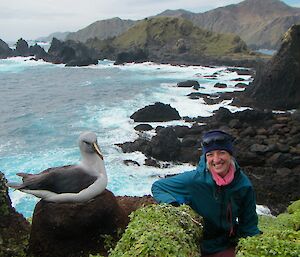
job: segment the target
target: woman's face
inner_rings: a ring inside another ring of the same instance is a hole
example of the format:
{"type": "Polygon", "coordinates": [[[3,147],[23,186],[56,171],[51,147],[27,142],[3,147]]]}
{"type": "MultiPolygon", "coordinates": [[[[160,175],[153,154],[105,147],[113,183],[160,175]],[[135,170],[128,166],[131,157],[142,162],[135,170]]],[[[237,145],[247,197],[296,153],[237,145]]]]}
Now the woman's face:
{"type": "Polygon", "coordinates": [[[223,177],[228,173],[232,158],[230,154],[227,151],[223,150],[216,150],[206,153],[206,159],[208,167],[208,169],[212,169],[211,168],[219,175],[223,177]]]}

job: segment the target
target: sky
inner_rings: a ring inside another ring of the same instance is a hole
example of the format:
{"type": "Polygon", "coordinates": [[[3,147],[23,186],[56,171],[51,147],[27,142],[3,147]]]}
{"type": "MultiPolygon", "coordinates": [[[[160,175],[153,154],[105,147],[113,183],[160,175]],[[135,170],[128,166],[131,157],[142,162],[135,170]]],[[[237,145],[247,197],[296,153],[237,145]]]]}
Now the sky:
{"type": "MultiPolygon", "coordinates": [[[[27,40],[49,35],[54,32],[65,32],[67,31],[74,32],[85,27],[98,20],[102,20],[117,17],[124,19],[128,19],[137,20],[160,13],[168,9],[174,10],[179,9],[184,9],[195,13],[204,12],[219,7],[241,2],[243,0],[0,0],[0,38],[6,42],[14,42],[22,37],[27,40]]],[[[300,7],[300,0],[281,0],[287,4],[294,7],[300,7]]]]}

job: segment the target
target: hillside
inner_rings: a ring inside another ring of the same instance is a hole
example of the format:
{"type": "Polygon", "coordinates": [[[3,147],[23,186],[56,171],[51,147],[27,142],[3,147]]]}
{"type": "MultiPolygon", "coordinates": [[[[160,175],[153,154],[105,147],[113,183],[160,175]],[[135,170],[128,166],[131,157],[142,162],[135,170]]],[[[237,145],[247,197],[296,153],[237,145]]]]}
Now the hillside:
{"type": "Polygon", "coordinates": [[[116,36],[126,31],[132,26],[136,23],[132,20],[123,20],[119,18],[112,18],[110,19],[97,21],[82,29],[76,32],[71,33],[67,36],[66,40],[73,40],[82,42],[86,42],[89,38],[93,38],[97,37],[99,39],[104,39],[116,36]]]}
{"type": "Polygon", "coordinates": [[[206,63],[210,60],[214,59],[214,63],[218,60],[223,59],[227,57],[231,59],[237,58],[238,59],[248,58],[252,59],[256,56],[251,55],[245,43],[238,36],[230,34],[220,34],[201,29],[188,20],[182,18],[166,17],[155,17],[157,18],[145,19],[141,21],[124,33],[111,40],[106,42],[95,39],[87,42],[89,46],[97,49],[101,52],[106,51],[108,47],[113,48],[115,53],[134,51],[139,49],[148,54],[149,61],[164,62],[181,61],[185,63],[206,63]]]}
{"type": "Polygon", "coordinates": [[[248,46],[255,48],[267,48],[274,49],[278,46],[278,42],[288,28],[295,24],[300,24],[300,8],[293,8],[278,0],[246,0],[238,4],[234,4],[218,8],[202,13],[188,13],[179,10],[164,12],[158,15],[161,16],[174,16],[186,18],[190,20],[196,25],[206,29],[221,33],[233,33],[238,35],[246,42],[248,46]]]}

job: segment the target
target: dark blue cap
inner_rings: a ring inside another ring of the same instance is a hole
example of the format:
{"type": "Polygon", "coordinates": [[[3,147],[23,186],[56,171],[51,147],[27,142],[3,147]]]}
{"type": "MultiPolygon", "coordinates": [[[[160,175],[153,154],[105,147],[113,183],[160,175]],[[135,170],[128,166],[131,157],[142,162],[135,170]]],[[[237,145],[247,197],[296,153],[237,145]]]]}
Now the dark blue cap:
{"type": "Polygon", "coordinates": [[[229,134],[221,130],[212,130],[205,133],[202,138],[202,151],[204,155],[209,152],[215,150],[224,150],[226,151],[232,155],[233,153],[233,137],[229,134]]]}

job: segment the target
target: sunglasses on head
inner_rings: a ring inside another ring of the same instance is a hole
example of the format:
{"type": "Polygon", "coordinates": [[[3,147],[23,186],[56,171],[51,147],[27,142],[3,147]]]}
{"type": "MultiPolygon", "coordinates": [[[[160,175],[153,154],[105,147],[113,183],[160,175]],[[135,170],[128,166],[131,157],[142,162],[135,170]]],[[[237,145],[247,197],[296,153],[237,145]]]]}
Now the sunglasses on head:
{"type": "Polygon", "coordinates": [[[223,145],[233,141],[233,138],[230,136],[225,134],[223,135],[216,135],[205,138],[202,141],[202,145],[205,147],[212,145],[212,144],[223,145]]]}

